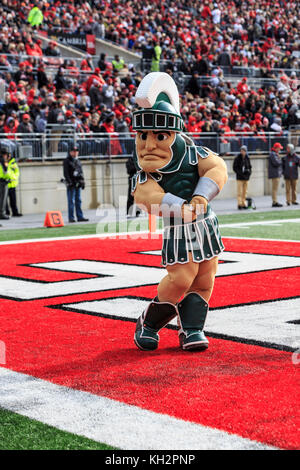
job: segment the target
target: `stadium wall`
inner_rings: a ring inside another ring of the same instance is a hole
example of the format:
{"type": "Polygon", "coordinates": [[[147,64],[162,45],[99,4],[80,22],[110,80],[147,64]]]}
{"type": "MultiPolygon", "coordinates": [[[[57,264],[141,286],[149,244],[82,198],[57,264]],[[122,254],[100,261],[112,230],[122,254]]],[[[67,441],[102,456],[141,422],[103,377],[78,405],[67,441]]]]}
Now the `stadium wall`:
{"type": "MultiPolygon", "coordinates": [[[[74,58],[74,59],[78,58],[82,59],[86,58],[86,54],[85,52],[78,49],[67,46],[58,42],[58,49],[60,50],[61,54],[61,58],[74,58]]],[[[45,37],[44,35],[38,34],[37,35],[38,39],[42,40],[42,46],[43,48],[47,47],[50,41],[55,40],[55,37],[45,37]]]]}
{"type": "MultiPolygon", "coordinates": [[[[20,183],[17,189],[17,194],[20,211],[25,214],[43,213],[50,210],[56,210],[67,211],[66,185],[61,181],[63,177],[62,162],[58,161],[49,162],[26,162],[20,163],[20,183]]],[[[121,199],[121,206],[126,205],[128,186],[128,178],[124,159],[118,158],[110,161],[106,160],[101,161],[97,160],[87,161],[82,160],[83,169],[87,186],[82,193],[82,208],[87,209],[94,209],[104,204],[111,204],[118,208],[121,199]]],[[[251,156],[252,168],[252,174],[249,185],[249,196],[253,197],[271,194],[271,186],[267,176],[267,160],[265,155],[251,156]]],[[[222,192],[218,197],[224,199],[236,197],[236,179],[232,169],[234,156],[224,158],[228,168],[229,180],[222,192]]],[[[279,194],[284,194],[283,183],[279,190],[279,194]]]]}

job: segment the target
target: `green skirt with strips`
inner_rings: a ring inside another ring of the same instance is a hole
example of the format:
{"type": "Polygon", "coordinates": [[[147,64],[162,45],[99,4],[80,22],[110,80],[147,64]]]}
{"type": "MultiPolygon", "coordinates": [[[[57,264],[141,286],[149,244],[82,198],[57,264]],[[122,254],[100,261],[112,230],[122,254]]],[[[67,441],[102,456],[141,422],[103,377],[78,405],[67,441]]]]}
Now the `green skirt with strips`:
{"type": "Polygon", "coordinates": [[[162,266],[173,265],[177,263],[184,264],[189,262],[189,253],[191,253],[193,261],[199,263],[219,255],[224,249],[219,229],[218,219],[209,206],[205,215],[197,218],[195,222],[183,224],[169,225],[164,227],[163,237],[162,258],[162,266]]]}

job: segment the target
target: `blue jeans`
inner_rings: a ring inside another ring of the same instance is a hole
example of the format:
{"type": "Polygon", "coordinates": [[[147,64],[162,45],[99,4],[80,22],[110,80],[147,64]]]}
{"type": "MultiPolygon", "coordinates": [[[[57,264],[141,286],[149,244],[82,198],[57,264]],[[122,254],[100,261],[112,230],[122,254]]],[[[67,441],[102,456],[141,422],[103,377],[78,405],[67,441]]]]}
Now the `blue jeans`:
{"type": "Polygon", "coordinates": [[[74,220],[74,207],[75,205],[76,217],[77,215],[77,220],[79,220],[83,219],[83,213],[81,207],[81,188],[69,187],[67,188],[68,210],[68,215],[69,221],[74,220]]]}

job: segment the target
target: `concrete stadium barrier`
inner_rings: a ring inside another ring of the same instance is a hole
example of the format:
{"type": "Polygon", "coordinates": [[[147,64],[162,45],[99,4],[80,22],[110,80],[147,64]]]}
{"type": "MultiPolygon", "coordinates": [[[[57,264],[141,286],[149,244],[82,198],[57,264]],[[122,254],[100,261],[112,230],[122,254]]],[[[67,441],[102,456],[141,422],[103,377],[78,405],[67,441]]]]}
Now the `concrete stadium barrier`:
{"type": "MultiPolygon", "coordinates": [[[[86,53],[77,49],[70,47],[60,43],[59,41],[55,41],[57,42],[58,49],[59,49],[61,53],[61,57],[74,58],[82,58],[82,59],[86,58],[86,53]]],[[[53,38],[49,38],[39,34],[37,36],[42,42],[43,49],[45,46],[45,44],[47,44],[51,41],[53,41],[53,38]]]]}
{"type": "MultiPolygon", "coordinates": [[[[62,161],[47,161],[45,162],[20,162],[20,183],[17,189],[18,206],[23,214],[45,213],[50,210],[56,210],[67,211],[66,185],[61,182],[63,175],[62,161]]],[[[86,183],[86,187],[82,194],[83,209],[95,209],[104,204],[111,204],[118,208],[120,199],[126,205],[128,186],[128,177],[126,169],[126,158],[115,157],[110,160],[92,160],[88,161],[82,160],[82,164],[86,183]]],[[[271,195],[271,185],[267,175],[267,154],[251,155],[252,173],[249,184],[249,197],[271,195]]],[[[228,170],[229,178],[227,183],[217,198],[221,199],[236,198],[236,177],[232,169],[233,165],[234,155],[224,157],[228,170]]],[[[279,194],[284,195],[283,179],[279,189],[279,194]]]]}

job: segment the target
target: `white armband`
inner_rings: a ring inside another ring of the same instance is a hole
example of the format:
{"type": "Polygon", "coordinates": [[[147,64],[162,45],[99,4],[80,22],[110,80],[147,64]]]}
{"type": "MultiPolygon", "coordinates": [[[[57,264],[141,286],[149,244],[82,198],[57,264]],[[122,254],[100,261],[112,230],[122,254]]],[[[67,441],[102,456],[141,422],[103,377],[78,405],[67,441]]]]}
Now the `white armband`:
{"type": "Polygon", "coordinates": [[[187,202],[186,200],[179,197],[170,193],[166,193],[163,198],[160,208],[163,216],[168,216],[171,212],[173,217],[181,217],[181,215],[182,205],[187,202]]]}
{"type": "Polygon", "coordinates": [[[208,177],[200,177],[200,178],[194,191],[193,196],[197,196],[196,195],[204,197],[209,202],[220,192],[220,188],[219,187],[215,181],[208,177]]]}

